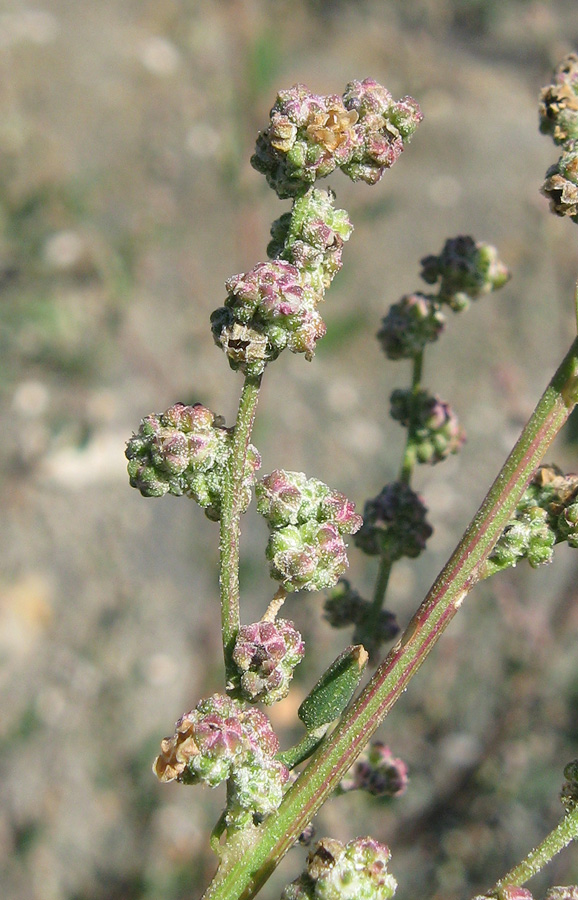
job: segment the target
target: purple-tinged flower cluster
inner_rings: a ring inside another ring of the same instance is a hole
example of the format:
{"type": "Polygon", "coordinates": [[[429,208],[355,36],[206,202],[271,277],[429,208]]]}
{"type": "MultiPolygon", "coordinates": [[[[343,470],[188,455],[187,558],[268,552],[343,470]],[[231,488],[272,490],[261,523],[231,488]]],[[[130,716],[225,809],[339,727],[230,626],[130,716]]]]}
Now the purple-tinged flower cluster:
{"type": "Polygon", "coordinates": [[[271,229],[272,239],[267,248],[268,257],[284,259],[306,274],[308,281],[319,295],[323,294],[342,265],[342,249],[344,242],[348,240],[353,229],[345,210],[334,209],[335,196],[331,190],[325,191],[310,188],[305,194],[294,201],[291,212],[286,213],[274,222],[271,229]]]}
{"type": "Polygon", "coordinates": [[[515,516],[502,533],[489,558],[493,571],[515,566],[519,560],[526,558],[533,568],[552,561],[554,544],[566,541],[570,547],[578,548],[578,475],[564,475],[557,466],[545,465],[538,468],[516,509],[515,516]]]}
{"type": "Polygon", "coordinates": [[[361,517],[354,512],[354,506],[343,494],[333,491],[317,479],[309,479],[302,473],[276,470],[256,484],[257,509],[267,520],[271,532],[266,551],[272,577],[280,582],[287,591],[306,590],[319,590],[333,586],[348,565],[345,545],[342,535],[355,533],[363,523],[361,517]]]}
{"type": "Polygon", "coordinates": [[[572,52],[562,60],[555,70],[552,82],[541,90],[539,106],[540,132],[551,136],[555,144],[566,146],[569,142],[578,141],[578,54],[572,52]]]}
{"type": "Polygon", "coordinates": [[[400,631],[395,614],[383,608],[376,613],[371,602],[364,599],[350,585],[347,579],[342,578],[330,592],[324,604],[324,617],[334,628],[340,628],[355,625],[352,640],[353,644],[362,644],[372,658],[382,645],[396,637],[400,631]]]}
{"type": "Polygon", "coordinates": [[[304,644],[301,636],[292,622],[284,619],[272,621],[262,621],[241,627],[236,640],[233,655],[233,660],[239,672],[241,691],[245,699],[252,702],[260,701],[269,705],[287,696],[294,669],[304,657],[304,644]]]}
{"type": "Polygon", "coordinates": [[[434,297],[417,292],[403,297],[398,303],[391,306],[387,314],[383,319],[377,337],[386,356],[392,360],[413,358],[423,351],[426,344],[437,340],[445,325],[445,318],[434,297]]]}
{"type": "Polygon", "coordinates": [[[440,283],[437,298],[438,302],[447,304],[455,311],[465,310],[472,301],[503,286],[511,277],[507,268],[498,257],[497,250],[489,244],[474,241],[470,236],[460,236],[447,240],[440,255],[429,255],[421,260],[422,268],[421,277],[429,284],[440,283]]]}
{"type": "MultiPolygon", "coordinates": [[[[137,488],[144,497],[161,497],[168,493],[178,496],[186,495],[196,500],[205,510],[206,515],[213,520],[219,519],[223,480],[232,445],[232,430],[225,427],[222,419],[200,404],[190,405],[177,403],[161,414],[152,414],[142,420],[138,432],[128,441],[125,453],[128,460],[128,472],[131,486],[137,488]]],[[[250,445],[247,456],[243,490],[243,509],[248,508],[255,473],[262,463],[255,447],[250,445]]]]}
{"type": "Polygon", "coordinates": [[[402,482],[393,482],[386,485],[376,497],[367,501],[364,508],[363,525],[354,538],[355,544],[368,555],[381,555],[392,562],[404,556],[415,558],[425,549],[426,541],[434,531],[426,520],[427,509],[419,496],[407,485],[402,482]]]}
{"type": "Polygon", "coordinates": [[[408,773],[407,766],[403,760],[394,757],[388,746],[378,741],[373,743],[361,754],[340,784],[340,788],[345,791],[362,790],[376,797],[397,797],[405,792],[408,782],[408,773]]]}
{"type": "Polygon", "coordinates": [[[560,216],[568,216],[578,223],[578,149],[577,145],[571,145],[561,156],[558,161],[547,170],[546,179],[541,189],[541,193],[549,199],[551,211],[560,216]]]}
{"type": "Polygon", "coordinates": [[[153,766],[153,770],[161,782],[177,781],[188,784],[201,783],[213,787],[229,779],[231,800],[238,809],[261,818],[279,806],[290,771],[274,757],[279,749],[279,743],[268,718],[263,712],[224,695],[216,694],[200,701],[197,706],[177,722],[175,734],[161,742],[161,751],[153,766]]]}
{"type": "Polygon", "coordinates": [[[347,85],[343,96],[313,94],[303,83],[279,92],[271,113],[268,128],[259,134],[251,162],[254,168],[266,176],[268,182],[280,198],[299,197],[318,179],[327,176],[340,167],[353,181],[362,180],[370,184],[376,183],[398,158],[422,118],[422,113],[417,103],[410,96],[396,102],[388,91],[372,79],[353,81],[347,85]]]}
{"type": "Polygon", "coordinates": [[[426,391],[419,391],[416,395],[410,390],[395,389],[391,396],[391,416],[403,426],[412,428],[412,439],[416,460],[420,463],[433,465],[458,452],[465,441],[465,433],[449,404],[426,391]]]}
{"type": "Polygon", "coordinates": [[[313,357],[317,341],[326,333],[326,327],[315,307],[322,298],[297,268],[285,260],[274,260],[257,264],[250,272],[230,277],[226,283],[228,297],[224,305],[213,312],[211,319],[214,341],[226,352],[232,369],[239,369],[247,375],[257,377],[261,375],[267,363],[275,359],[286,347],[295,353],[304,353],[309,360],[313,357]]]}
{"type": "Polygon", "coordinates": [[[309,854],[306,869],[301,876],[285,888],[282,894],[282,900],[389,900],[394,896],[397,886],[395,878],[389,873],[387,868],[391,855],[388,847],[369,837],[363,837],[352,840],[345,845],[332,838],[323,838],[309,854]]]}

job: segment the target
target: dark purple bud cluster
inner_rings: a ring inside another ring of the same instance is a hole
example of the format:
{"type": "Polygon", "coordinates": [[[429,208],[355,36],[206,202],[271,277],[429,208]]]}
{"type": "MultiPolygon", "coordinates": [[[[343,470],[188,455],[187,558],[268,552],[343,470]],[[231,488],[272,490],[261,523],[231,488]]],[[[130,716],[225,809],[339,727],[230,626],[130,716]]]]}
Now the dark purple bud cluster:
{"type": "Polygon", "coordinates": [[[578,223],[578,55],[572,52],[559,64],[554,73],[552,82],[541,91],[539,104],[540,128],[541,132],[551,136],[555,144],[561,146],[563,151],[558,161],[547,170],[545,181],[540,192],[549,199],[551,211],[560,216],[568,216],[578,223]]]}
{"type": "Polygon", "coordinates": [[[391,395],[391,417],[402,425],[412,429],[412,440],[417,462],[427,464],[435,464],[458,452],[465,440],[465,433],[449,404],[426,391],[419,391],[416,395],[410,390],[396,389],[391,395]]]}
{"type": "Polygon", "coordinates": [[[331,190],[325,191],[310,188],[304,195],[295,200],[291,212],[285,214],[273,223],[271,230],[272,239],[267,249],[268,257],[284,259],[305,274],[317,293],[321,295],[329,286],[333,278],[342,266],[342,249],[344,242],[348,240],[353,229],[345,210],[334,209],[335,196],[331,190]]]}
{"type": "MultiPolygon", "coordinates": [[[[223,480],[232,446],[232,430],[225,427],[222,419],[200,404],[188,405],[177,403],[161,414],[152,414],[142,420],[138,432],[127,442],[126,453],[130,483],[146,497],[160,497],[168,493],[178,496],[186,495],[196,500],[205,510],[206,515],[213,520],[219,519],[223,480]]],[[[243,492],[243,509],[248,508],[255,473],[262,463],[255,447],[250,445],[247,456],[243,492]]]]}
{"type": "Polygon", "coordinates": [[[266,551],[272,577],[280,582],[286,591],[319,590],[333,586],[348,565],[343,535],[355,533],[360,527],[363,519],[354,512],[354,505],[342,494],[334,491],[316,479],[309,479],[302,473],[276,470],[256,484],[257,509],[267,520],[271,532],[266,551]]]}
{"type": "Polygon", "coordinates": [[[369,837],[361,837],[353,840],[344,845],[336,839],[325,838],[318,842],[309,855],[306,868],[301,876],[285,888],[281,896],[281,900],[389,900],[394,896],[397,886],[397,882],[387,869],[391,854],[388,847],[369,837]]]}
{"type": "Polygon", "coordinates": [[[342,578],[330,592],[324,604],[324,617],[334,628],[340,628],[355,624],[355,628],[352,638],[353,644],[362,644],[371,657],[375,654],[382,645],[396,637],[400,631],[395,614],[382,608],[375,616],[372,604],[363,598],[352,588],[347,580],[342,578]]]}
{"type": "Polygon", "coordinates": [[[426,520],[427,509],[419,496],[407,485],[402,482],[393,482],[386,485],[376,497],[367,501],[364,510],[362,527],[354,538],[355,544],[368,555],[381,555],[392,562],[404,556],[415,558],[425,549],[426,541],[434,531],[426,520]]]}
{"type": "Polygon", "coordinates": [[[287,696],[294,669],[304,656],[304,643],[300,634],[291,621],[280,619],[273,621],[262,621],[241,627],[236,640],[232,658],[239,672],[241,691],[245,699],[251,702],[260,701],[269,705],[287,696]]]}
{"type": "Polygon", "coordinates": [[[376,797],[397,797],[405,792],[408,782],[408,774],[407,765],[400,759],[394,757],[388,746],[380,742],[373,742],[359,757],[340,784],[340,788],[345,791],[358,790],[363,790],[376,797]]]}
{"type": "Polygon", "coordinates": [[[552,561],[554,544],[565,541],[573,548],[578,547],[578,476],[570,474],[565,476],[557,466],[543,465],[538,468],[520,502],[514,518],[506,527],[488,559],[494,572],[514,565],[525,557],[534,568],[552,561]]]}
{"type": "Polygon", "coordinates": [[[353,81],[347,85],[343,96],[313,94],[303,83],[279,92],[271,113],[268,128],[259,135],[251,162],[254,168],[266,176],[268,182],[280,198],[301,196],[316,180],[328,176],[338,167],[354,181],[361,180],[374,185],[398,158],[423,117],[417,102],[409,96],[396,103],[388,91],[372,79],[353,81]]]}
{"type": "Polygon", "coordinates": [[[445,318],[435,298],[416,291],[416,293],[403,296],[398,303],[391,306],[388,313],[382,320],[382,324],[377,336],[385,355],[392,360],[413,358],[423,351],[426,344],[437,340],[445,325],[445,318]]]}
{"type": "Polygon", "coordinates": [[[472,301],[503,286],[511,277],[507,268],[500,260],[494,247],[486,243],[476,242],[470,236],[459,236],[447,240],[441,254],[427,256],[421,260],[422,268],[421,276],[429,285],[439,283],[437,301],[448,306],[455,311],[465,310],[472,301]]]}
{"type": "Polygon", "coordinates": [[[229,779],[229,807],[238,818],[239,810],[260,817],[276,809],[281,801],[289,776],[289,770],[275,758],[279,748],[279,742],[266,715],[254,707],[250,707],[225,695],[216,694],[200,701],[197,706],[177,722],[175,734],[161,742],[161,752],[154,762],[153,770],[161,782],[177,781],[188,784],[201,783],[213,787],[229,779]]]}

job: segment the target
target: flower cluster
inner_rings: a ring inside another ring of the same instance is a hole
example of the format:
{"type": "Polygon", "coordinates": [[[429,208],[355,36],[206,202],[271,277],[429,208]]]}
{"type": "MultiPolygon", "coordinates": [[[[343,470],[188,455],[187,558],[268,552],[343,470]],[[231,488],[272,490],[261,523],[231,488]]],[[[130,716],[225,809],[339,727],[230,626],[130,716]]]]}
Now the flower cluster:
{"type": "Polygon", "coordinates": [[[363,515],[363,525],[354,538],[355,544],[368,555],[381,555],[392,562],[404,556],[415,558],[425,549],[425,543],[434,531],[426,520],[427,509],[419,496],[407,485],[399,481],[387,484],[377,496],[366,502],[363,515]]]}
{"type": "Polygon", "coordinates": [[[268,257],[284,259],[305,274],[309,282],[320,296],[328,288],[333,278],[342,266],[342,249],[344,242],[348,240],[353,228],[345,210],[334,209],[335,196],[331,190],[323,191],[311,187],[303,196],[295,199],[291,212],[286,213],[274,222],[271,229],[272,239],[267,248],[268,257]]]}
{"type": "Polygon", "coordinates": [[[458,452],[465,440],[465,433],[448,403],[424,390],[415,393],[410,390],[396,389],[391,395],[391,417],[402,425],[411,428],[411,439],[417,461],[426,464],[435,464],[458,452]]]}
{"type": "Polygon", "coordinates": [[[471,301],[500,288],[509,280],[510,274],[507,268],[499,259],[496,248],[483,242],[477,242],[469,236],[460,236],[447,240],[440,255],[429,255],[421,260],[422,269],[421,276],[427,283],[433,285],[439,282],[437,302],[448,305],[454,312],[467,309],[471,301]]]}
{"type": "MultiPolygon", "coordinates": [[[[210,519],[219,519],[223,481],[232,445],[232,430],[225,427],[222,419],[200,404],[188,405],[177,403],[161,414],[152,414],[142,420],[138,432],[127,442],[126,453],[130,483],[146,497],[160,497],[168,493],[178,496],[187,495],[196,500],[210,519]]],[[[255,472],[260,466],[261,460],[256,448],[250,445],[247,455],[243,491],[243,509],[248,508],[255,472]]]]}
{"type": "Polygon", "coordinates": [[[175,734],[161,742],[161,751],[153,766],[153,770],[161,782],[178,781],[187,784],[201,783],[213,787],[229,779],[229,811],[242,811],[260,818],[276,809],[281,801],[289,775],[288,769],[274,757],[279,749],[279,742],[266,715],[254,707],[249,707],[225,695],[216,694],[200,701],[197,707],[182,717],[176,724],[175,734]]]}
{"type": "Polygon", "coordinates": [[[526,558],[533,568],[552,561],[554,544],[565,541],[573,548],[578,547],[578,475],[565,475],[555,466],[543,465],[538,468],[520,502],[517,507],[514,519],[507,525],[488,560],[493,572],[515,565],[521,559],[526,558]]]}
{"type": "Polygon", "coordinates": [[[361,180],[374,185],[396,161],[422,119],[422,114],[417,102],[408,96],[396,102],[388,91],[372,79],[353,81],[347,85],[343,96],[314,94],[302,83],[280,92],[271,111],[269,126],[258,136],[255,153],[251,160],[253,167],[266,176],[268,182],[280,198],[301,196],[316,180],[328,176],[338,167],[354,181],[361,180]]]}
{"type": "Polygon", "coordinates": [[[260,701],[269,705],[287,696],[294,669],[304,656],[304,644],[301,636],[292,622],[282,619],[273,621],[262,621],[241,627],[236,640],[233,655],[233,660],[239,672],[241,693],[245,699],[252,702],[260,701]]]}
{"type": "Polygon", "coordinates": [[[400,759],[393,756],[388,746],[378,741],[373,743],[361,754],[340,784],[342,791],[363,790],[376,797],[397,797],[404,793],[407,787],[408,779],[407,765],[400,759]]]}
{"type": "Polygon", "coordinates": [[[354,644],[362,644],[372,657],[382,645],[396,637],[400,631],[395,614],[386,609],[374,610],[373,604],[363,598],[352,588],[347,580],[342,578],[330,592],[324,603],[324,617],[332,627],[339,628],[355,625],[352,640],[354,644]]]}
{"type": "Polygon", "coordinates": [[[387,869],[391,854],[388,847],[369,837],[363,837],[351,841],[344,845],[335,839],[327,838],[322,839],[309,854],[305,872],[297,879],[285,888],[282,894],[282,900],[389,900],[394,896],[397,886],[397,882],[387,869]]]}
{"type": "Polygon", "coordinates": [[[319,590],[333,586],[348,565],[343,535],[355,533],[361,526],[362,518],[354,512],[354,505],[342,494],[334,491],[316,479],[309,479],[302,473],[276,470],[256,483],[257,511],[266,518],[271,531],[266,552],[272,577],[280,582],[287,591],[308,590],[319,590]]]}
{"type": "Polygon", "coordinates": [[[386,356],[392,360],[413,358],[423,351],[426,344],[437,340],[445,325],[445,318],[434,298],[419,292],[402,296],[398,304],[392,304],[387,314],[382,320],[382,324],[377,337],[386,356]]]}
{"type": "Polygon", "coordinates": [[[541,193],[549,199],[551,211],[560,216],[569,216],[578,223],[578,55],[572,52],[559,64],[554,73],[552,82],[541,91],[539,111],[540,117],[540,131],[551,136],[555,144],[562,147],[562,154],[558,161],[548,169],[541,193]]]}

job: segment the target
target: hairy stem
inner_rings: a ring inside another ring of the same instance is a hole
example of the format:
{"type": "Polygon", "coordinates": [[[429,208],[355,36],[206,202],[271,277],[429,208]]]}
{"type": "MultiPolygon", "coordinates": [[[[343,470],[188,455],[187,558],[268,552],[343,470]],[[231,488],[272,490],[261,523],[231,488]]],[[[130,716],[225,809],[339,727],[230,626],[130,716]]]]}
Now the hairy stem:
{"type": "Polygon", "coordinates": [[[233,444],[222,498],[220,528],[220,576],[221,625],[225,667],[226,683],[230,684],[234,671],[232,656],[235,641],[240,625],[239,600],[239,561],[240,523],[242,499],[242,486],[246,464],[247,452],[255,417],[261,379],[246,377],[243,387],[234,431],[233,444]]]}
{"type": "Polygon", "coordinates": [[[538,872],[572,841],[578,839],[578,806],[568,813],[537,847],[530,851],[527,857],[500,879],[490,891],[489,894],[498,896],[501,889],[509,885],[521,886],[538,872]]]}
{"type": "Polygon", "coordinates": [[[554,376],[519,439],[457,547],[409,624],[401,639],[388,655],[355,703],[346,711],[333,733],[320,746],[277,810],[260,827],[234,837],[227,843],[221,864],[212,883],[204,896],[205,900],[250,900],[269,877],[280,860],[334,789],[409,683],[479,577],[479,570],[511,517],[534,471],[578,400],[578,342],[577,338],[554,376]]]}

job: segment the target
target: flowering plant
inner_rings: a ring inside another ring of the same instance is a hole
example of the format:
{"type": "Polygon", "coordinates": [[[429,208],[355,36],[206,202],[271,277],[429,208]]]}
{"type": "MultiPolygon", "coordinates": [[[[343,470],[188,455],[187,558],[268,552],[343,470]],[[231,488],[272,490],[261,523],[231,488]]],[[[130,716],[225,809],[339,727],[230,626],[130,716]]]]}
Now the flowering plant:
{"type": "MultiPolygon", "coordinates": [[[[407,767],[385,744],[370,739],[476,583],[526,558],[532,567],[551,561],[556,542],[578,547],[578,478],[540,462],[578,400],[578,340],[574,341],[460,543],[395,646],[382,659],[384,646],[400,633],[394,614],[383,607],[390,574],[398,559],[421,555],[432,532],[424,502],[410,485],[416,465],[436,465],[461,449],[466,434],[449,404],[422,386],[426,345],[438,340],[449,317],[503,286],[511,276],[494,247],[464,235],[447,240],[440,253],[423,258],[421,277],[429,289],[406,294],[386,313],[377,336],[387,358],[411,361],[411,383],[391,394],[391,415],[407,432],[398,478],[379,489],[360,515],[344,494],[301,472],[276,470],[257,480],[261,456],[250,440],[264,371],[286,348],[310,361],[327,330],[319,309],[342,262],[343,249],[353,230],[346,212],[335,207],[335,193],[315,185],[338,169],[352,180],[375,185],[397,160],[423,118],[418,104],[408,96],[399,101],[372,79],[348,83],[342,96],[313,94],[302,84],[278,93],[267,127],[260,133],[252,163],[281,199],[291,199],[292,209],[273,223],[267,261],[227,280],[225,302],[211,315],[212,338],[244,380],[236,423],[232,428],[205,406],[176,403],[164,413],[146,416],[126,447],[130,483],[146,497],[191,496],[220,527],[220,590],[224,677],[219,693],[201,700],[176,723],[174,734],[164,739],[153,768],[160,781],[227,786],[226,806],[210,837],[219,865],[205,900],[253,898],[283,855],[299,839],[310,840],[314,815],[328,796],[353,790],[393,798],[408,787],[407,767]],[[305,644],[293,622],[277,615],[299,592],[326,590],[325,617],[334,628],[352,627],[352,642],[320,677],[297,711],[305,733],[294,746],[283,749],[266,713],[254,704],[270,706],[288,694],[294,670],[305,654],[305,644]],[[264,551],[276,589],[259,622],[241,625],[239,578],[240,519],[252,500],[270,530],[264,551]],[[346,579],[348,534],[359,551],[379,559],[374,597],[364,599],[346,579]],[[369,659],[376,669],[365,688],[354,698],[369,659]]],[[[344,844],[325,837],[311,850],[305,870],[283,891],[284,900],[392,898],[396,889],[388,847],[366,835],[344,844]]],[[[564,60],[540,100],[541,129],[563,147],[560,162],[549,170],[543,190],[556,213],[578,219],[578,56],[564,60]]],[[[578,833],[578,763],[568,764],[562,796],[567,815],[540,847],[492,888],[492,895],[507,900],[532,896],[521,885],[578,833]]],[[[578,888],[553,888],[548,897],[571,898],[578,888]]]]}

